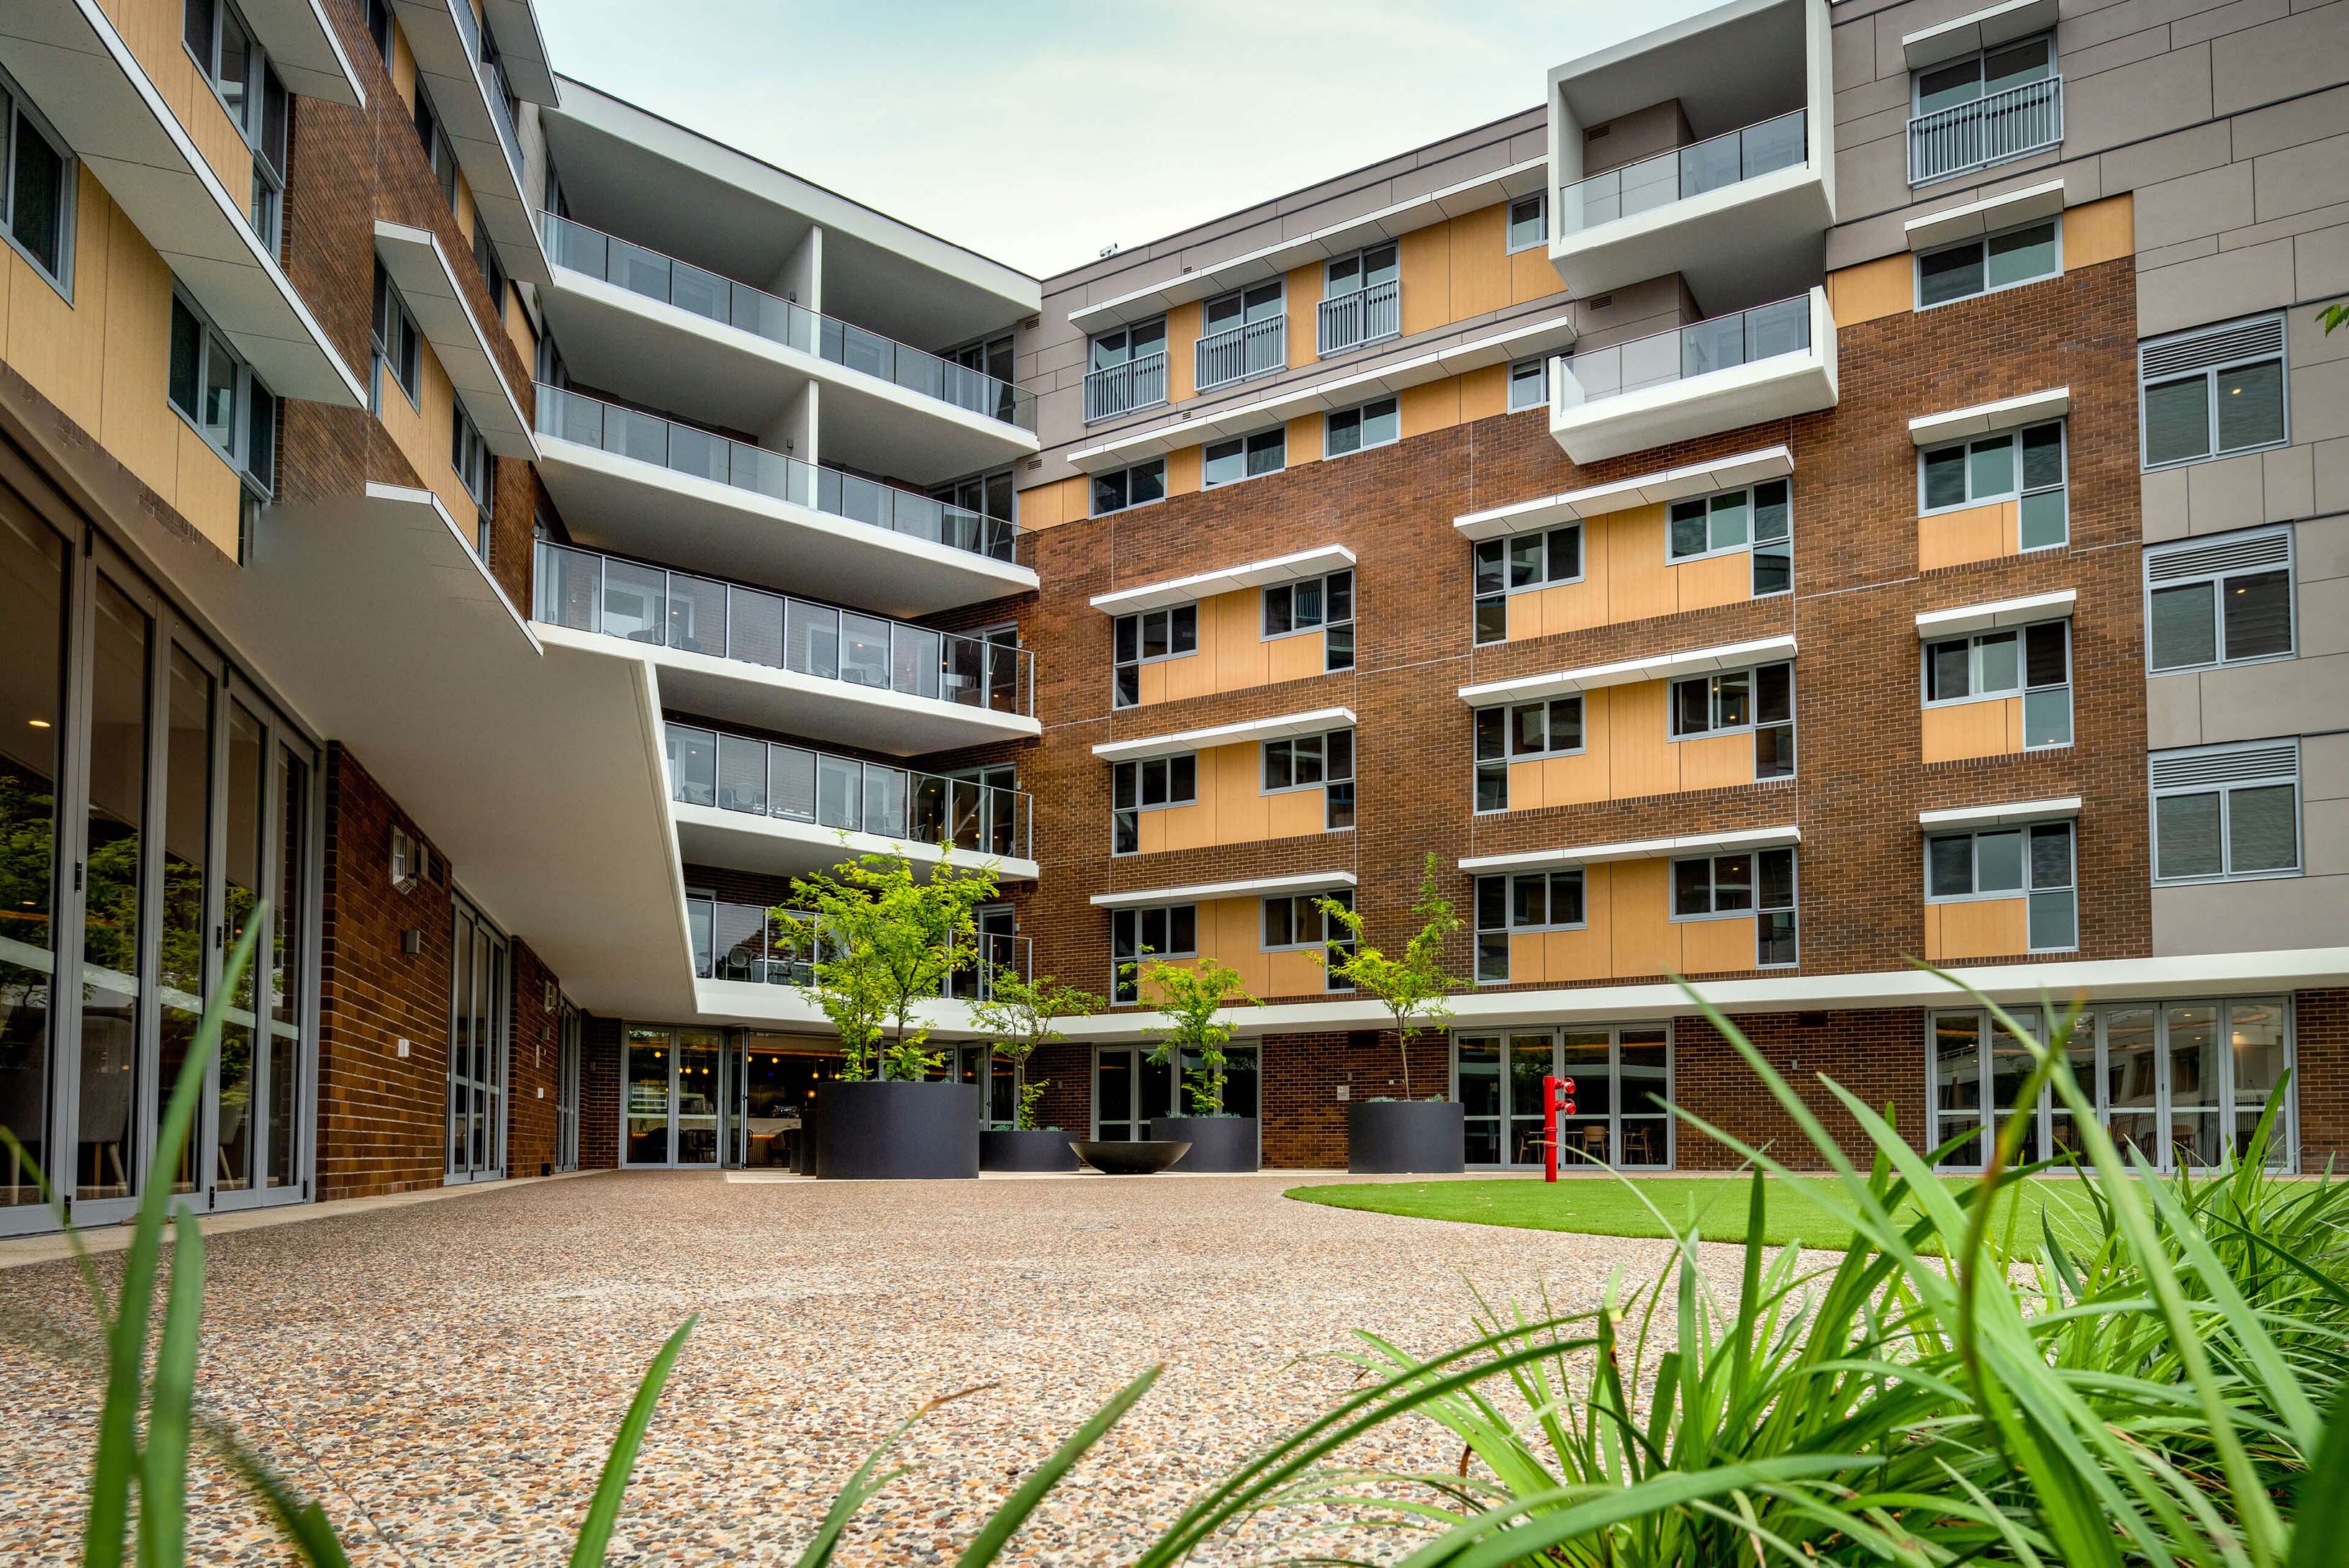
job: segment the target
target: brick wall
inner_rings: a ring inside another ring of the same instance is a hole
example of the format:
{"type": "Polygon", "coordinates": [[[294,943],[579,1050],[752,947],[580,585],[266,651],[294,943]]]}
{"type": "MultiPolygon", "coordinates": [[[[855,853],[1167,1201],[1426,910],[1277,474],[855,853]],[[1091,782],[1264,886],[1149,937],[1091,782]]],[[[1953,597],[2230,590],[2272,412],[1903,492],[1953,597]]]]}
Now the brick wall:
{"type": "Polygon", "coordinates": [[[616,1019],[586,1015],[582,1020],[580,1170],[609,1170],[618,1163],[621,1055],[621,1022],[616,1019]]]}
{"type": "Polygon", "coordinates": [[[2349,989],[2332,988],[2300,992],[2295,995],[2296,1047],[2295,1081],[2301,1169],[2321,1171],[2328,1161],[2349,1160],[2349,989]]]}
{"type": "Polygon", "coordinates": [[[560,1004],[548,1007],[549,988],[559,985],[554,973],[526,944],[517,939],[511,944],[512,997],[508,1077],[511,1114],[508,1134],[508,1174],[531,1177],[552,1171],[556,1157],[560,1046],[560,1004]]]}

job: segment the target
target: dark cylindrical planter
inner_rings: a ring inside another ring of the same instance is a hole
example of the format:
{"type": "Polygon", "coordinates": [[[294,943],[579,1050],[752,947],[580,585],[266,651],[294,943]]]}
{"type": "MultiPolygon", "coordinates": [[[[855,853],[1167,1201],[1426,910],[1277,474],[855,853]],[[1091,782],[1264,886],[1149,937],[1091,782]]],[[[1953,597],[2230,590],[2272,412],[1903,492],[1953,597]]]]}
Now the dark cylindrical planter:
{"type": "Polygon", "coordinates": [[[825,1179],[975,1179],[978,1172],[983,1090],[978,1085],[947,1081],[834,1081],[820,1086],[814,1131],[814,1175],[825,1179]]]}
{"type": "Polygon", "coordinates": [[[1464,1106],[1457,1102],[1410,1100],[1352,1101],[1349,1107],[1349,1171],[1355,1173],[1457,1173],[1464,1170],[1464,1106]]]}
{"type": "Polygon", "coordinates": [[[1080,1168],[1071,1135],[1059,1130],[983,1130],[980,1135],[980,1170],[991,1171],[1074,1171],[1080,1168]]]}
{"type": "Polygon", "coordinates": [[[1152,1140],[1187,1141],[1192,1145],[1190,1151],[1169,1169],[1175,1172],[1251,1172],[1260,1169],[1259,1122],[1256,1118],[1230,1117],[1174,1117],[1152,1119],[1147,1130],[1152,1140]]]}

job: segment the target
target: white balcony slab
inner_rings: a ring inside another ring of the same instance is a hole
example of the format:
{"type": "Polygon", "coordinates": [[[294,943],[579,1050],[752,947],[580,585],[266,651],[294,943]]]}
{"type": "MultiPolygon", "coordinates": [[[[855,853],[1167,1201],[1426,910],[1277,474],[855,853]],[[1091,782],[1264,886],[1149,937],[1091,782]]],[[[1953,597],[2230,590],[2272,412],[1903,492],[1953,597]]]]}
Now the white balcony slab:
{"type": "Polygon", "coordinates": [[[916,696],[534,622],[532,628],[543,643],[604,657],[641,662],[655,671],[657,688],[665,705],[717,721],[904,757],[1004,740],[1033,738],[1041,733],[1035,717],[916,696]]]}
{"type": "Polygon", "coordinates": [[[533,0],[483,0],[483,8],[507,77],[519,98],[548,108],[558,104],[561,97],[549,64],[549,57],[533,0]]]}
{"type": "Polygon", "coordinates": [[[1335,707],[1140,738],[1097,744],[1091,748],[1097,758],[1112,762],[1175,756],[1223,746],[1254,743],[1354,727],[1357,717],[1350,707],[1335,707]]]}
{"type": "Polygon", "coordinates": [[[1986,806],[1923,811],[1919,814],[1920,826],[1928,830],[1944,830],[2012,825],[2024,822],[2075,819],[2084,803],[2078,796],[1986,806]]]}
{"type": "Polygon", "coordinates": [[[1795,658],[1797,645],[1792,634],[1658,655],[1644,657],[1460,687],[1457,696],[1471,707],[1482,707],[1567,695],[1605,687],[1745,668],[1795,658]]]}
{"type": "Polygon", "coordinates": [[[1495,329],[1476,329],[1433,348],[1420,347],[1364,369],[1285,388],[1269,396],[1184,410],[1169,420],[1070,453],[1067,461],[1085,471],[1102,471],[1185,447],[1268,428],[1293,418],[1350,406],[1377,396],[1572,346],[1576,336],[1571,315],[1559,313],[1495,329]]]}
{"type": "Polygon", "coordinates": [[[490,450],[502,457],[533,460],[538,456],[530,421],[506,381],[485,329],[474,315],[438,237],[432,232],[378,219],[374,227],[376,253],[403,297],[490,450]]]}
{"type": "Polygon", "coordinates": [[[1312,578],[1352,567],[1357,561],[1353,551],[1342,545],[1333,544],[1092,597],[1091,607],[1112,616],[1189,603],[1216,595],[1312,578]]]}
{"type": "MultiPolygon", "coordinates": [[[[833,1025],[804,990],[794,985],[737,980],[704,979],[692,981],[693,1011],[679,1020],[705,1026],[738,1026],[788,1033],[836,1037],[833,1025]]],[[[976,1023],[968,1002],[931,997],[915,1004],[914,1017],[934,1041],[978,1039],[988,1036],[976,1023]]]]}
{"type": "Polygon", "coordinates": [[[1554,267],[1576,295],[1583,297],[1677,272],[1702,296],[1734,281],[1761,294],[1794,291],[1818,275],[1825,234],[1835,223],[1831,179],[1832,126],[1808,123],[1812,152],[1806,161],[1554,238],[1549,250],[1554,267]]]}
{"type": "Polygon", "coordinates": [[[356,108],[366,107],[367,98],[344,50],[336,28],[326,14],[325,0],[242,0],[238,9],[290,92],[356,108]]]}
{"type": "Polygon", "coordinates": [[[1094,907],[1114,909],[1169,903],[1194,903],[1229,898],[1265,897],[1353,888],[1358,881],[1351,872],[1336,871],[1212,882],[1177,885],[1141,890],[1125,890],[1092,895],[1089,901],[1094,907]]]}
{"type": "Polygon", "coordinates": [[[1583,845],[1554,850],[1460,859],[1458,868],[1468,873],[1491,873],[1754,851],[1800,844],[1799,826],[1789,824],[1752,830],[1583,845]]]}
{"type": "Polygon", "coordinates": [[[419,70],[469,184],[480,220],[487,224],[502,265],[513,279],[543,287],[549,281],[549,265],[536,224],[536,205],[508,154],[499,124],[504,107],[492,104],[483,70],[467,35],[468,26],[479,25],[468,0],[389,0],[409,43],[419,70]],[[463,23],[456,15],[456,6],[468,7],[463,23]]]}
{"type": "Polygon", "coordinates": [[[757,435],[771,430],[812,381],[820,387],[819,452],[794,455],[925,485],[1015,460],[1040,449],[1033,432],[785,344],[615,284],[598,276],[557,264],[541,301],[574,379],[700,424],[757,435]]]}
{"type": "Polygon", "coordinates": [[[903,854],[922,873],[945,861],[965,868],[988,866],[1000,881],[1033,882],[1040,872],[1033,859],[988,856],[975,850],[955,850],[949,857],[935,845],[863,831],[851,831],[754,813],[672,800],[668,808],[682,861],[777,875],[799,876],[827,870],[860,854],[903,854]]]}
{"type": "Polygon", "coordinates": [[[1911,419],[1908,424],[1913,445],[1922,448],[2068,415],[2070,401],[2069,387],[2062,387],[1911,419]]]}
{"type": "Polygon", "coordinates": [[[905,618],[1036,591],[1039,578],[1031,568],[832,514],[754,491],[542,433],[539,471],[574,542],[587,547],[656,561],[684,572],[786,583],[802,594],[905,618]]]}
{"type": "MultiPolygon", "coordinates": [[[[276,395],[349,408],[365,407],[367,392],[279,266],[245,223],[243,191],[233,194],[222,185],[97,0],[13,0],[0,8],[0,60],[195,299],[276,395]]],[[[102,271],[86,266],[78,286],[102,289],[102,271]]]]}
{"type": "Polygon", "coordinates": [[[1903,225],[1905,244],[1912,251],[1926,250],[2060,213],[2064,206],[2065,181],[2057,178],[1907,221],[1903,225]]]}
{"type": "Polygon", "coordinates": [[[2067,589],[2050,593],[1918,614],[1914,621],[1920,641],[1985,630],[2021,625],[2068,616],[2075,611],[2077,596],[2075,590],[2067,589]]]}
{"type": "Polygon", "coordinates": [[[1458,516],[1453,524],[1462,537],[1472,540],[1503,537],[1639,507],[1711,494],[1790,475],[1795,465],[1790,449],[1780,446],[1458,516]]]}
{"type": "Polygon", "coordinates": [[[2058,19],[2058,0],[2002,0],[2002,4],[1970,12],[1936,26],[1901,36],[1900,43],[1905,63],[1912,71],[2054,28],[2058,19]]]}
{"type": "Polygon", "coordinates": [[[1588,401],[1572,376],[1570,360],[1553,364],[1552,436],[1575,462],[1587,463],[1832,407],[1839,397],[1835,324],[1822,286],[1809,290],[1810,341],[1803,349],[1588,401]]]}

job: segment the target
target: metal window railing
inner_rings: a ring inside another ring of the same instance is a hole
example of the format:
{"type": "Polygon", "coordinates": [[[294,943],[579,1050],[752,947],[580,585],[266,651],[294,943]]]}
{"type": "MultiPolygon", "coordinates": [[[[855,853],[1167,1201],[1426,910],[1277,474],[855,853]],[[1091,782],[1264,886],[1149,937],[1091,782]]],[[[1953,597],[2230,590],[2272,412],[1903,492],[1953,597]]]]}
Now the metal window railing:
{"type": "Polygon", "coordinates": [[[1084,421],[1091,423],[1166,403],[1166,354],[1163,350],[1121,364],[1089,372],[1083,383],[1084,421]]]}
{"type": "Polygon", "coordinates": [[[671,722],[666,726],[671,799],[683,803],[959,851],[995,859],[1029,859],[1032,804],[1027,791],[845,758],[807,748],[671,722]]]}
{"type": "Polygon", "coordinates": [[[929,497],[739,442],[709,431],[542,384],[536,387],[534,425],[537,432],[917,539],[1005,562],[1018,562],[1021,555],[1021,531],[1010,521],[962,509],[929,497]]]}
{"type": "Polygon", "coordinates": [[[1559,410],[1764,359],[1806,350],[1811,346],[1810,296],[1800,295],[1618,345],[1557,358],[1553,394],[1559,410]]]}
{"type": "Polygon", "coordinates": [[[536,554],[534,619],[546,624],[914,696],[1005,713],[1033,715],[1033,656],[1030,651],[542,541],[536,554]]]}
{"type": "Polygon", "coordinates": [[[1201,391],[1286,368],[1286,313],[1238,325],[1201,337],[1195,346],[1195,390],[1201,391]]]}
{"type": "Polygon", "coordinates": [[[894,340],[551,212],[541,212],[542,229],[549,258],[558,265],[595,276],[628,290],[866,374],[963,409],[1025,429],[1034,429],[1033,398],[1009,383],[894,340]]]}
{"type": "MultiPolygon", "coordinates": [[[[767,907],[703,897],[687,900],[696,977],[759,984],[807,985],[813,981],[813,968],[826,938],[819,932],[814,951],[794,938],[782,915],[811,920],[809,912],[780,912],[767,907]]],[[[940,995],[960,999],[983,999],[992,995],[996,977],[1008,974],[1025,980],[1032,978],[1032,938],[1009,934],[981,931],[954,939],[953,948],[975,948],[975,956],[948,975],[940,995]]]]}
{"type": "Polygon", "coordinates": [[[1330,296],[1320,302],[1318,308],[1318,353],[1326,356],[1400,335],[1399,279],[1391,279],[1360,289],[1330,296]]]}
{"type": "Polygon", "coordinates": [[[1984,96],[1979,99],[1916,116],[1908,121],[1909,181],[1912,185],[2001,162],[2058,145],[2063,139],[2063,77],[2054,76],[1984,96]]]}
{"type": "Polygon", "coordinates": [[[1572,234],[1804,162],[1806,153],[1806,111],[1800,109],[1567,185],[1559,193],[1559,235],[1572,234]]]}

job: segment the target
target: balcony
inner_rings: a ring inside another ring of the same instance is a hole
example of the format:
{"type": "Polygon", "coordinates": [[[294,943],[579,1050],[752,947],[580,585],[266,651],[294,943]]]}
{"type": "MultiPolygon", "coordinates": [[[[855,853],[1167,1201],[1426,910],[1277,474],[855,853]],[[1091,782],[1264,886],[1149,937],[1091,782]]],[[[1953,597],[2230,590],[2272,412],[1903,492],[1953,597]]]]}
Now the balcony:
{"type": "MultiPolygon", "coordinates": [[[[781,985],[807,985],[812,982],[814,954],[796,940],[775,911],[758,905],[704,898],[688,898],[687,913],[698,979],[781,985]]],[[[1003,933],[980,931],[955,939],[954,946],[976,948],[975,959],[949,976],[940,995],[963,1001],[991,996],[994,977],[1007,973],[1024,980],[1032,978],[1032,938],[1003,933]]],[[[806,912],[787,912],[805,919],[806,912]]]]}
{"type": "Polygon", "coordinates": [[[534,426],[543,439],[541,473],[577,542],[706,568],[761,564],[840,598],[904,614],[918,614],[1030,591],[1038,585],[1017,525],[919,494],[543,384],[536,391],[534,426]]]}
{"type": "Polygon", "coordinates": [[[1201,392],[1277,372],[1287,367],[1287,320],[1284,313],[1246,322],[1198,338],[1195,346],[1195,390],[1201,392]]]}
{"type": "Polygon", "coordinates": [[[761,430],[776,423],[810,379],[823,383],[827,395],[822,426],[825,446],[854,467],[906,474],[926,483],[1035,451],[1033,398],[1005,381],[554,213],[541,213],[542,232],[556,274],[546,305],[573,375],[715,424],[761,430]]]}
{"type": "Polygon", "coordinates": [[[1806,294],[1698,322],[1676,330],[1558,358],[1552,363],[1551,434],[1576,462],[1584,463],[1835,406],[1837,382],[1834,323],[1821,286],[1806,294]]]}
{"type": "Polygon", "coordinates": [[[1319,356],[1325,357],[1400,336],[1400,286],[1398,279],[1389,279],[1364,288],[1343,293],[1323,299],[1318,305],[1317,335],[1319,356]]]}
{"type": "Polygon", "coordinates": [[[654,659],[663,699],[698,714],[905,756],[1040,733],[1033,716],[1033,655],[1027,650],[542,541],[536,556],[534,622],[553,640],[595,648],[598,638],[618,639],[662,652],[654,659]]]}
{"type": "Polygon", "coordinates": [[[1909,181],[1912,187],[2053,149],[2063,141],[2063,78],[2053,76],[1913,118],[1908,121],[1909,181]]]}
{"type": "Polygon", "coordinates": [[[1087,373],[1083,385],[1084,419],[1088,424],[1160,406],[1167,401],[1166,381],[1167,356],[1163,349],[1156,353],[1087,373]]]}
{"type": "Polygon", "coordinates": [[[671,722],[666,727],[669,792],[679,851],[687,861],[792,876],[828,868],[856,853],[904,851],[919,863],[934,863],[953,853],[968,863],[987,861],[1004,877],[1031,879],[1037,874],[1030,844],[1031,799],[1025,791],[836,756],[823,752],[671,722]]]}
{"type": "Polygon", "coordinates": [[[507,271],[515,280],[543,286],[549,281],[546,256],[531,216],[535,209],[507,87],[484,57],[488,52],[471,0],[389,0],[415,56],[418,69],[472,192],[480,220],[487,225],[507,271]]]}

